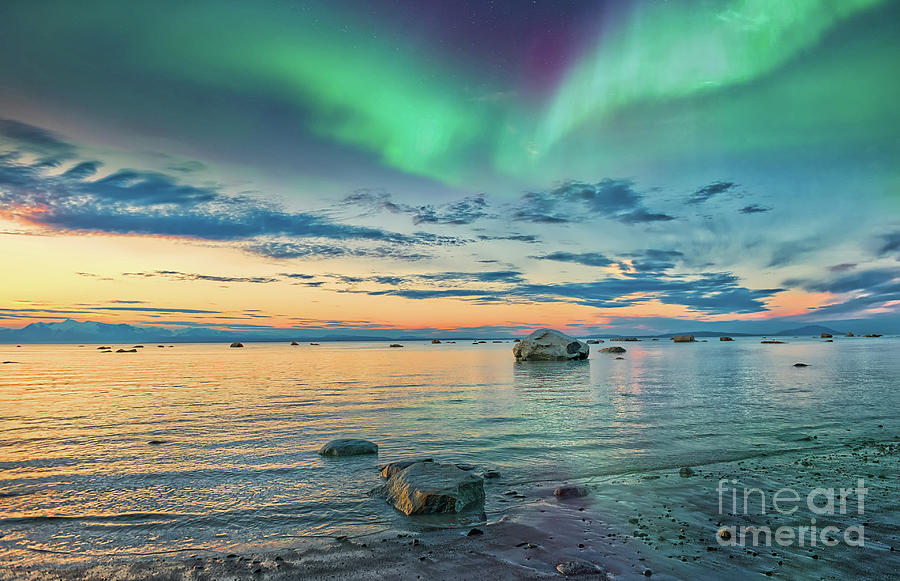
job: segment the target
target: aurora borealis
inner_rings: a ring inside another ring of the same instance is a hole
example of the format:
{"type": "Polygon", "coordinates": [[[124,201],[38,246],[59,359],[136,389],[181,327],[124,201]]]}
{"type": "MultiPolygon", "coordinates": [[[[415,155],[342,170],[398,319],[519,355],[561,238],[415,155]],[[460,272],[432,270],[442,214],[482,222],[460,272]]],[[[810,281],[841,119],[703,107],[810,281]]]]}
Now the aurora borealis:
{"type": "Polygon", "coordinates": [[[807,322],[860,321],[873,329],[900,331],[900,170],[899,2],[886,0],[652,0],[572,2],[287,2],[5,2],[0,9],[0,242],[6,282],[0,288],[0,327],[66,319],[239,329],[469,329],[503,334],[541,326],[659,332],[712,327],[766,332],[807,322]]]}

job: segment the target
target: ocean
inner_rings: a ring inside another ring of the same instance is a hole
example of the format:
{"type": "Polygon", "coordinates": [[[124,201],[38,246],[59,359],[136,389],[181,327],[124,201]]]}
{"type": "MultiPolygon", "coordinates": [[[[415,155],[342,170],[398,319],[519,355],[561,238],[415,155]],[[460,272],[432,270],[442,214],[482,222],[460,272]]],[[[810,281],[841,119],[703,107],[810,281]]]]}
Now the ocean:
{"type": "Polygon", "coordinates": [[[786,578],[875,578],[900,566],[900,488],[897,451],[900,431],[900,338],[785,338],[786,344],[760,344],[760,338],[738,337],[733,340],[677,344],[664,340],[592,345],[590,360],[577,362],[514,362],[511,342],[477,344],[406,341],[403,348],[360,342],[310,344],[248,343],[240,350],[221,344],[146,345],[135,353],[100,353],[94,345],[1,345],[0,370],[0,567],[18,564],[58,566],[112,559],[282,549],[316,537],[422,532],[483,522],[478,514],[442,519],[406,518],[369,491],[379,485],[378,464],[393,460],[419,458],[466,463],[501,472],[501,479],[486,482],[486,517],[493,521],[534,501],[530,492],[568,481],[591,491],[587,512],[610,531],[631,538],[629,546],[660,571],[682,578],[713,577],[736,571],[786,578]],[[861,478],[867,490],[862,514],[851,492],[846,514],[819,514],[803,502],[792,514],[759,510],[758,493],[746,511],[731,502],[733,492],[757,486],[767,494],[789,486],[804,499],[813,488],[855,488],[861,478]],[[719,529],[748,523],[797,529],[815,518],[819,528],[834,525],[815,546],[732,547],[722,543],[719,529]],[[379,444],[379,456],[328,459],[317,454],[320,445],[339,437],[365,438],[379,444]],[[844,532],[855,525],[864,528],[864,547],[846,542],[844,532]],[[612,344],[627,348],[622,360],[596,350],[612,344]]]}

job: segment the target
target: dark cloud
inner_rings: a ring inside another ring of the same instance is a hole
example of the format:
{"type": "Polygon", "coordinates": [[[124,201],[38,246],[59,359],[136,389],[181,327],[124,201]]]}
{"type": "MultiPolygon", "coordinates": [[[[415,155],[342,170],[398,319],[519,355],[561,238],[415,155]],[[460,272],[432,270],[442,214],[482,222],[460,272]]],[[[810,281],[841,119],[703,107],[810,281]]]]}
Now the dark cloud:
{"type": "Polygon", "coordinates": [[[881,237],[881,242],[878,249],[878,256],[884,256],[895,253],[898,253],[898,259],[900,259],[900,230],[886,234],[881,237]]]}
{"type": "Polygon", "coordinates": [[[680,261],[684,255],[680,251],[652,249],[648,249],[638,253],[630,253],[625,255],[632,259],[630,265],[626,263],[620,263],[622,270],[632,270],[636,272],[659,273],[672,269],[676,266],[676,262],[680,261]]]}
{"type": "Polygon", "coordinates": [[[471,272],[447,272],[424,274],[417,275],[420,279],[431,281],[443,281],[495,283],[518,283],[524,280],[521,272],[513,270],[503,270],[501,271],[471,272]]]}
{"type": "Polygon", "coordinates": [[[740,209],[739,212],[743,214],[763,213],[767,212],[771,210],[771,208],[763,207],[757,204],[751,204],[740,209]]]}
{"type": "Polygon", "coordinates": [[[343,199],[343,204],[356,207],[361,207],[371,211],[385,211],[393,213],[401,213],[410,215],[414,224],[430,224],[465,225],[490,215],[488,209],[489,203],[483,194],[470,196],[457,201],[439,205],[413,205],[395,202],[391,194],[387,192],[374,190],[360,190],[343,199]]]}
{"type": "Polygon", "coordinates": [[[702,187],[694,192],[687,200],[689,204],[699,204],[705,202],[711,198],[729,191],[736,187],[736,183],[728,181],[718,181],[702,187]]]}
{"type": "Polygon", "coordinates": [[[605,179],[593,184],[574,181],[567,182],[550,191],[525,193],[511,215],[513,220],[548,224],[578,222],[591,217],[602,217],[628,224],[673,220],[674,217],[664,214],[651,212],[643,206],[643,197],[633,189],[633,181],[605,179]]]}
{"type": "Polygon", "coordinates": [[[14,120],[0,119],[0,136],[12,141],[27,150],[48,155],[53,155],[67,157],[75,152],[75,147],[47,130],[14,120]]]}
{"type": "MultiPolygon", "coordinates": [[[[99,162],[83,161],[58,174],[50,174],[44,164],[20,163],[17,158],[8,156],[0,161],[0,214],[56,229],[70,231],[169,236],[223,241],[247,240],[261,237],[322,238],[340,241],[362,240],[405,245],[415,244],[442,245],[462,241],[425,233],[401,234],[377,229],[337,223],[315,213],[289,212],[273,204],[255,198],[225,195],[214,188],[189,185],[163,174],[124,169],[97,179],[89,179],[98,170],[99,162]]],[[[275,252],[261,252],[274,257],[279,255],[275,252]]]]}
{"type": "Polygon", "coordinates": [[[559,251],[539,256],[531,256],[530,258],[541,260],[547,260],[574,263],[589,266],[606,267],[616,262],[601,254],[592,252],[582,253],[575,253],[559,251]]]}
{"type": "Polygon", "coordinates": [[[900,269],[874,269],[841,276],[822,281],[792,281],[810,292],[824,292],[839,294],[855,291],[876,292],[878,288],[893,282],[900,277],[900,269]]]}
{"type": "Polygon", "coordinates": [[[513,270],[501,275],[497,273],[440,273],[429,275],[418,275],[414,281],[495,282],[508,283],[506,288],[474,288],[467,286],[456,286],[452,288],[402,288],[368,291],[355,291],[377,296],[399,296],[412,299],[453,298],[483,302],[569,302],[597,308],[620,308],[647,302],[654,299],[666,304],[683,305],[695,311],[711,314],[762,312],[766,310],[765,299],[785,290],[781,288],[763,289],[749,289],[740,285],[737,277],[731,273],[705,273],[693,276],[667,276],[641,273],[582,283],[536,284],[521,282],[521,276],[513,270]]]}
{"type": "Polygon", "coordinates": [[[302,243],[298,242],[269,241],[251,244],[245,247],[250,252],[263,256],[280,259],[307,258],[318,258],[322,259],[346,257],[360,257],[383,258],[407,261],[417,261],[431,258],[431,255],[411,250],[405,245],[386,245],[371,247],[353,247],[343,244],[302,243]]]}
{"type": "Polygon", "coordinates": [[[165,270],[157,270],[150,272],[133,272],[123,273],[122,276],[149,278],[160,277],[183,281],[205,281],[225,283],[247,283],[262,284],[278,282],[279,278],[269,277],[240,277],[211,275],[165,270]]]}
{"type": "Polygon", "coordinates": [[[857,264],[853,263],[842,263],[828,267],[829,271],[836,272],[842,272],[851,270],[856,268],[857,264]]]}
{"type": "Polygon", "coordinates": [[[482,241],[491,241],[498,240],[515,241],[529,243],[536,243],[540,242],[540,238],[535,235],[528,235],[510,234],[508,235],[479,235],[478,239],[482,241]]]}

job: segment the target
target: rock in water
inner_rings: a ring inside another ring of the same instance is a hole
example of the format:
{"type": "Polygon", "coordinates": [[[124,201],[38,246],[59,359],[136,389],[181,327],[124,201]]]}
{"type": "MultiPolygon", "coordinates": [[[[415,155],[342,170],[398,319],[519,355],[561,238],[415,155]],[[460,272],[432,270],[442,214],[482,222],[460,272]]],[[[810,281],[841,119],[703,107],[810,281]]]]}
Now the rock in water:
{"type": "Polygon", "coordinates": [[[824,338],[822,339],[828,338],[832,338],[833,336],[832,334],[826,333],[822,332],[824,333],[821,333],[820,338],[824,338]]]}
{"type": "Polygon", "coordinates": [[[554,496],[561,499],[574,498],[580,498],[588,495],[588,490],[584,488],[576,486],[563,486],[555,488],[554,492],[554,496]]]}
{"type": "Polygon", "coordinates": [[[627,352],[625,348],[618,346],[608,347],[599,349],[598,352],[609,353],[622,353],[627,352]]]}
{"type": "Polygon", "coordinates": [[[805,367],[809,366],[808,364],[799,362],[794,364],[794,367],[805,367]]]}
{"type": "Polygon", "coordinates": [[[556,565],[557,571],[563,575],[568,576],[595,575],[606,576],[606,571],[601,567],[588,561],[582,560],[577,560],[573,561],[563,562],[556,565]]]}
{"type": "Polygon", "coordinates": [[[327,443],[319,450],[319,454],[325,456],[348,456],[372,454],[377,454],[379,446],[369,441],[358,439],[337,439],[327,443]]]}
{"type": "Polygon", "coordinates": [[[589,354],[589,348],[587,344],[574,338],[554,330],[546,329],[538,329],[513,347],[513,353],[517,361],[540,360],[580,360],[587,359],[589,354]]]}
{"type": "Polygon", "coordinates": [[[441,344],[441,340],[437,339],[432,339],[431,342],[433,344],[441,344]]]}
{"type": "Polygon", "coordinates": [[[733,341],[733,337],[723,336],[718,339],[721,341],[733,341]]]}
{"type": "Polygon", "coordinates": [[[672,337],[672,341],[677,343],[682,342],[694,342],[695,340],[694,335],[677,335],[672,337]]]}
{"type": "Polygon", "coordinates": [[[297,346],[300,344],[296,341],[293,341],[289,344],[292,346],[297,346]]]}
{"type": "Polygon", "coordinates": [[[389,479],[406,468],[416,463],[423,462],[433,462],[433,459],[429,458],[421,459],[392,462],[381,466],[381,472],[380,474],[382,478],[389,479]]]}
{"type": "Polygon", "coordinates": [[[689,467],[682,467],[679,471],[679,475],[682,477],[686,478],[691,477],[695,475],[695,471],[689,467]]]}
{"type": "Polygon", "coordinates": [[[483,479],[470,472],[462,470],[451,464],[431,462],[416,462],[396,473],[385,483],[382,489],[389,502],[396,508],[407,515],[447,513],[457,513],[468,508],[483,510],[485,497],[484,492],[483,479]]]}
{"type": "Polygon", "coordinates": [[[229,346],[232,348],[241,348],[245,346],[242,343],[238,342],[234,342],[229,346]]]}

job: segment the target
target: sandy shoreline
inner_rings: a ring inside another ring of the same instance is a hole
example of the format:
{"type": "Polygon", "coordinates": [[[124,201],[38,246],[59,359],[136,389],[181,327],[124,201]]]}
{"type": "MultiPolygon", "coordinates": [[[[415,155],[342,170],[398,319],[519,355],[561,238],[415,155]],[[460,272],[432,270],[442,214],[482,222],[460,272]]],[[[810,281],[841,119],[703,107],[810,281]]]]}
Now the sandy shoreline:
{"type": "MultiPolygon", "coordinates": [[[[135,560],[114,559],[107,562],[67,567],[10,567],[0,572],[0,579],[185,580],[253,579],[279,580],[286,579],[336,580],[425,579],[432,580],[563,579],[555,567],[562,562],[581,561],[594,564],[618,579],[645,579],[646,575],[639,551],[627,546],[628,542],[594,521],[586,507],[586,499],[557,500],[551,497],[513,509],[498,522],[476,527],[482,534],[469,534],[470,528],[429,532],[413,535],[382,534],[350,539],[312,540],[293,550],[182,558],[170,557],[135,560]]],[[[578,579],[607,579],[606,573],[578,575],[578,579]]],[[[652,578],[673,578],[654,573],[652,578]]]]}

